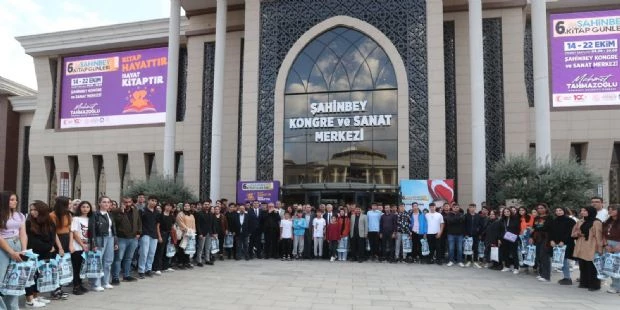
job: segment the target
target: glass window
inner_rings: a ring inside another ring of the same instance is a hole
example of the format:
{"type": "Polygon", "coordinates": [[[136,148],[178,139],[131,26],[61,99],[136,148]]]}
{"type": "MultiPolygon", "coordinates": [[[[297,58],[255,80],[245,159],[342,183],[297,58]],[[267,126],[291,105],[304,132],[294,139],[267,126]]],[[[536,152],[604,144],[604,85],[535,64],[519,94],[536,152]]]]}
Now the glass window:
{"type": "Polygon", "coordinates": [[[345,27],[336,27],[322,34],[306,45],[292,65],[287,77],[284,110],[284,185],[314,183],[349,183],[390,185],[397,186],[397,139],[398,131],[397,116],[398,112],[396,82],[393,65],[384,50],[371,38],[356,30],[345,27]]]}

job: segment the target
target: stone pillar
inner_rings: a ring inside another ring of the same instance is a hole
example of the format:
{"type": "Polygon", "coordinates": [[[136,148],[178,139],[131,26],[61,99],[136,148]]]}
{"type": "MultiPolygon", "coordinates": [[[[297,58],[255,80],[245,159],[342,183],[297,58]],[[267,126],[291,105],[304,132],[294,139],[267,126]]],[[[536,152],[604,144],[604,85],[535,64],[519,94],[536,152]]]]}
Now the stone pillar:
{"type": "Polygon", "coordinates": [[[175,156],[176,114],[177,98],[178,71],[180,40],[180,0],[170,0],[170,9],[168,49],[168,55],[166,93],[166,115],[164,132],[163,177],[174,180],[175,156]]]}
{"type": "Polygon", "coordinates": [[[535,117],[535,128],[536,135],[535,139],[536,147],[536,157],[540,164],[551,163],[551,140],[550,117],[549,94],[548,65],[547,26],[546,0],[532,0],[531,4],[532,18],[533,61],[534,89],[535,117]]]}
{"type": "Polygon", "coordinates": [[[469,0],[469,42],[470,72],[471,118],[472,150],[472,202],[479,205],[486,200],[486,153],[485,120],[484,98],[483,43],[482,18],[482,7],[481,0],[469,0]]]}

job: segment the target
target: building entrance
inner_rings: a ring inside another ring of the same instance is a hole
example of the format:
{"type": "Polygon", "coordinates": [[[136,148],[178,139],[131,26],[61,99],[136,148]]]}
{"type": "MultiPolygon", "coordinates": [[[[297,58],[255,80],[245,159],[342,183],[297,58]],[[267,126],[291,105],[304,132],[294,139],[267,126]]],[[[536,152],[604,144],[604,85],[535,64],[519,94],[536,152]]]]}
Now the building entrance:
{"type": "Polygon", "coordinates": [[[324,204],[332,204],[334,207],[343,206],[347,204],[354,203],[359,206],[364,210],[366,209],[374,202],[381,204],[399,204],[399,192],[397,189],[387,190],[309,190],[305,191],[293,190],[284,190],[283,192],[283,197],[282,201],[288,205],[297,204],[309,204],[314,207],[324,204]]]}

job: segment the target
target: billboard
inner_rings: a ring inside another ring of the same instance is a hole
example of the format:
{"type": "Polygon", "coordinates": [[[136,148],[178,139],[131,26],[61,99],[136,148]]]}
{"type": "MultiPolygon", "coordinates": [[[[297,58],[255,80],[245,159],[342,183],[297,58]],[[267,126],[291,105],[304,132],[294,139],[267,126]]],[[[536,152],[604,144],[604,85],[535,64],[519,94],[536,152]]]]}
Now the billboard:
{"type": "Polygon", "coordinates": [[[557,108],[592,107],[620,107],[620,70],[619,61],[620,55],[618,46],[620,38],[620,10],[600,11],[557,14],[550,14],[550,44],[551,80],[552,107],[557,108]]]}
{"type": "Polygon", "coordinates": [[[167,47],[163,47],[120,52],[63,58],[62,87],[60,106],[60,129],[150,124],[165,122],[167,67],[167,47]]]}
{"type": "Polygon", "coordinates": [[[434,202],[438,205],[442,205],[446,202],[450,203],[454,201],[454,179],[446,179],[444,180],[401,180],[400,184],[401,190],[401,200],[407,210],[411,210],[411,204],[417,202],[421,210],[422,209],[428,209],[429,203],[434,202]]]}
{"type": "Polygon", "coordinates": [[[244,203],[247,201],[257,201],[266,203],[273,202],[275,203],[279,198],[280,181],[239,181],[237,185],[237,203],[244,203]]]}

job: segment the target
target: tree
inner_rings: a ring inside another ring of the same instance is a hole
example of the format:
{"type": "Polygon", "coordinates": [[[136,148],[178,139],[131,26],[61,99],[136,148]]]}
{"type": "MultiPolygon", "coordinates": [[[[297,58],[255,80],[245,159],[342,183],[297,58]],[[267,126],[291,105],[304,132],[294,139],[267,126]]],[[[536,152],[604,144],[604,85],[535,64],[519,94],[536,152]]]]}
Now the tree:
{"type": "Polygon", "coordinates": [[[517,199],[522,206],[530,207],[539,202],[545,202],[551,207],[563,207],[574,209],[587,205],[591,196],[594,195],[594,190],[601,181],[601,177],[595,173],[585,165],[578,163],[573,159],[554,159],[552,163],[538,166],[535,158],[523,155],[503,159],[498,162],[491,173],[493,178],[499,185],[499,191],[495,194],[498,201],[505,201],[509,199],[517,199]]]}
{"type": "Polygon", "coordinates": [[[132,182],[132,185],[125,190],[123,194],[128,196],[135,197],[140,193],[147,195],[153,195],[157,197],[160,202],[170,202],[174,203],[190,201],[196,201],[196,196],[192,190],[181,183],[176,183],[174,180],[166,179],[161,176],[154,176],[146,180],[141,180],[132,182]]]}

